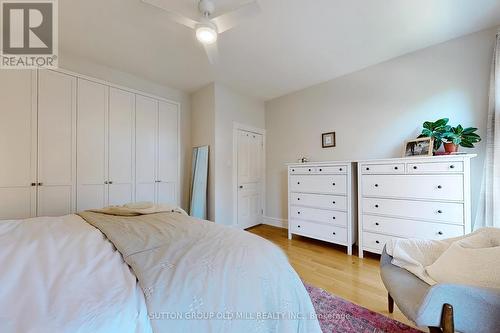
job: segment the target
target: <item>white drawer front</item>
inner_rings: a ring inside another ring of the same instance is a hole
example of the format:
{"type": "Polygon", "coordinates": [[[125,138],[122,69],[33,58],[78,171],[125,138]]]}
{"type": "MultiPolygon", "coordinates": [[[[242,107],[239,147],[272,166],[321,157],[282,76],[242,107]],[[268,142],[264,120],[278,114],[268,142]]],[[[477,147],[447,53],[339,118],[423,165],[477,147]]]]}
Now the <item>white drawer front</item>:
{"type": "Polygon", "coordinates": [[[347,230],[341,227],[318,224],[310,222],[292,220],[290,226],[293,233],[301,235],[319,239],[345,245],[347,244],[347,230]]]}
{"type": "Polygon", "coordinates": [[[319,166],[316,168],[316,172],[319,174],[346,174],[347,170],[347,166],[345,165],[341,165],[339,166],[319,166]]]}
{"type": "Polygon", "coordinates": [[[328,209],[347,210],[347,200],[345,196],[325,195],[314,194],[300,193],[291,193],[290,201],[291,199],[290,205],[297,206],[304,206],[328,209]]]}
{"type": "Polygon", "coordinates": [[[392,239],[397,239],[401,237],[394,237],[386,235],[379,234],[368,232],[363,232],[363,248],[367,248],[371,250],[373,250],[377,253],[381,253],[383,249],[385,244],[392,239]]]}
{"type": "Polygon", "coordinates": [[[347,177],[340,175],[306,175],[302,176],[296,175],[298,176],[290,176],[290,190],[293,192],[304,192],[321,193],[342,194],[346,194],[347,186],[347,177]]]}
{"type": "Polygon", "coordinates": [[[316,172],[316,167],[306,166],[302,167],[291,167],[290,170],[290,174],[297,174],[299,175],[312,174],[316,172]]]}
{"type": "Polygon", "coordinates": [[[405,172],[405,164],[403,163],[394,163],[392,164],[363,164],[360,166],[360,170],[362,174],[404,174],[405,172]]]}
{"type": "Polygon", "coordinates": [[[372,198],[363,198],[362,206],[362,212],[365,213],[385,215],[400,217],[404,217],[421,220],[443,221],[442,222],[464,225],[463,204],[459,203],[430,202],[422,201],[399,200],[372,198]]]}
{"type": "Polygon", "coordinates": [[[373,196],[403,198],[430,199],[457,201],[462,201],[464,197],[463,188],[463,177],[460,173],[456,175],[450,174],[444,175],[362,175],[362,194],[365,196],[373,196]]]}
{"type": "Polygon", "coordinates": [[[370,215],[363,215],[363,230],[366,231],[392,235],[407,238],[436,239],[443,239],[461,236],[464,234],[464,227],[462,226],[446,224],[426,222],[393,218],[381,217],[370,215]]]}
{"type": "Polygon", "coordinates": [[[294,206],[290,208],[291,217],[297,219],[319,222],[338,225],[343,226],[347,226],[347,212],[325,210],[319,209],[300,207],[294,206]]]}
{"type": "Polygon", "coordinates": [[[460,161],[456,162],[443,162],[421,163],[407,163],[407,172],[411,174],[422,173],[442,173],[463,172],[464,167],[463,162],[460,161]]]}

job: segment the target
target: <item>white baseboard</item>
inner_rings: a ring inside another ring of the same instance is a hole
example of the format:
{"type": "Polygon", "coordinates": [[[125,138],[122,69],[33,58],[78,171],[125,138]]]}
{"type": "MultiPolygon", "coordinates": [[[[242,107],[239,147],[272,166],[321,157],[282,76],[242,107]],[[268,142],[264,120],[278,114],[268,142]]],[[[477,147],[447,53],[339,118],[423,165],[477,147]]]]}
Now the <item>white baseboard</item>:
{"type": "Polygon", "coordinates": [[[263,224],[269,225],[281,228],[287,229],[288,227],[288,222],[286,219],[282,219],[271,217],[264,216],[263,219],[263,224]]]}

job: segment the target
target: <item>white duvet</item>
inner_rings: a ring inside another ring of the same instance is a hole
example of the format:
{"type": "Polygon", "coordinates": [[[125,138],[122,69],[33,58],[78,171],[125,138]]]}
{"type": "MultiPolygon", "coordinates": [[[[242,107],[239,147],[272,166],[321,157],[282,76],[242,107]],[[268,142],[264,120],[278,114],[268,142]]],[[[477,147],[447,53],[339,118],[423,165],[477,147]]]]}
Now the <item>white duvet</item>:
{"type": "Polygon", "coordinates": [[[65,217],[51,218],[39,218],[11,221],[0,221],[0,333],[88,333],[148,333],[152,332],[142,291],[139,287],[135,277],[111,243],[107,241],[102,233],[74,214],[65,217]]]}

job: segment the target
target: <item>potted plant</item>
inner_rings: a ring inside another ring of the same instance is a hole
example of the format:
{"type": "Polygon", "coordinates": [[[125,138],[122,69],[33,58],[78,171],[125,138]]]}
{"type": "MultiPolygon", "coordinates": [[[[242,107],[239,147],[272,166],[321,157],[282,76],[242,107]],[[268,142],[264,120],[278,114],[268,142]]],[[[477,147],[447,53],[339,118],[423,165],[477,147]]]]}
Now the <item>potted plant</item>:
{"type": "Polygon", "coordinates": [[[460,146],[468,148],[474,148],[474,144],[481,141],[481,137],[477,134],[476,135],[477,128],[470,127],[465,129],[460,125],[455,127],[451,127],[446,131],[442,135],[442,139],[444,143],[445,153],[453,153],[458,151],[458,147],[460,146]]]}
{"type": "Polygon", "coordinates": [[[448,125],[449,119],[447,118],[443,118],[435,121],[435,122],[429,121],[423,122],[423,128],[422,133],[417,138],[430,137],[434,139],[434,151],[438,150],[443,142],[443,134],[449,132],[452,126],[448,125]]]}

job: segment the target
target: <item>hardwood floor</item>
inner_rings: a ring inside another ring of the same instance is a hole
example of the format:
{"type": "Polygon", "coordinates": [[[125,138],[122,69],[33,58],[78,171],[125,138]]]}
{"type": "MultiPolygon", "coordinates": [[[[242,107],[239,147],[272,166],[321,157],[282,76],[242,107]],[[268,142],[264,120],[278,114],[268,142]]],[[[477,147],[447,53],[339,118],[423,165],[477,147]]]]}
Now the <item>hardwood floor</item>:
{"type": "Polygon", "coordinates": [[[388,312],[387,293],[379,275],[379,256],[366,253],[364,259],[357,258],[357,252],[352,256],[347,256],[345,247],[294,235],[292,240],[287,239],[287,230],[267,225],[260,225],[247,230],[271,241],[283,249],[288,256],[290,262],[301,278],[307,283],[325,290],[330,293],[341,297],[366,308],[415,327],[395,306],[393,315],[388,312]]]}

